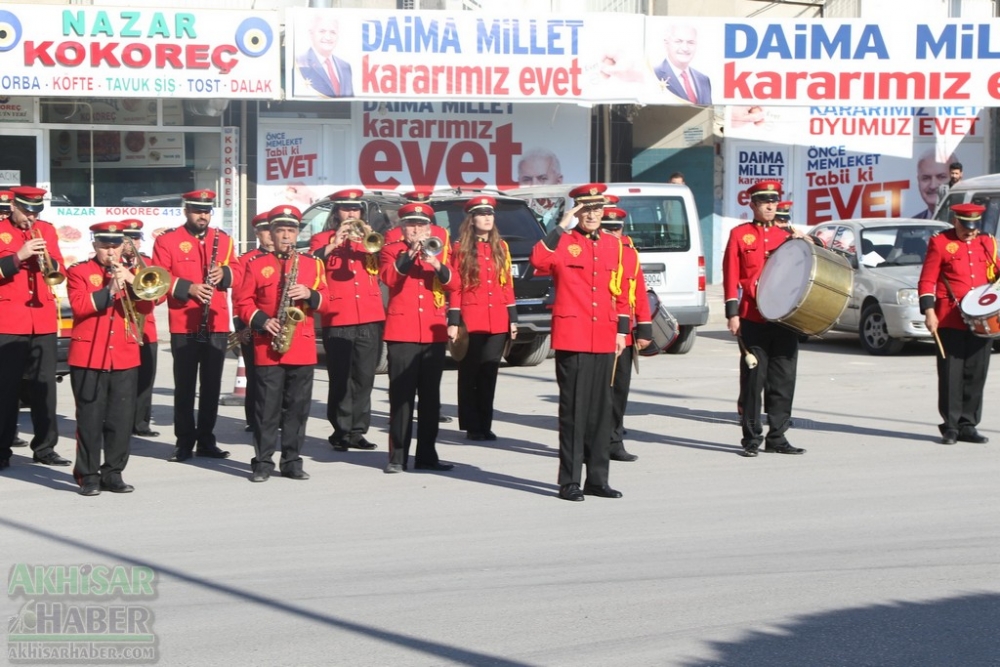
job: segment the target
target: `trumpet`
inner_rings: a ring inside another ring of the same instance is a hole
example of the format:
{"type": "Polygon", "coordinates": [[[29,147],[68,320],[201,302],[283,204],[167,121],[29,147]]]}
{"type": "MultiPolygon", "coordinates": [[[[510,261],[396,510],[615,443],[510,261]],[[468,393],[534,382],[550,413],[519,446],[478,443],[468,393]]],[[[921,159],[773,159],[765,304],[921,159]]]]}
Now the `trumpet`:
{"type": "Polygon", "coordinates": [[[382,248],[384,244],[384,237],[379,233],[372,230],[365,222],[360,219],[352,219],[345,222],[349,226],[348,235],[350,239],[361,243],[365,251],[370,254],[378,253],[382,248]]]}
{"type": "Polygon", "coordinates": [[[161,267],[146,265],[134,244],[131,238],[126,238],[125,242],[129,247],[133,258],[135,273],[135,279],[132,285],[132,289],[138,299],[146,301],[155,301],[164,296],[170,287],[171,280],[169,272],[161,267]]]}
{"type": "MultiPolygon", "coordinates": [[[[58,271],[57,265],[53,262],[46,245],[41,255],[37,255],[39,265],[39,269],[42,274],[44,282],[51,287],[62,283],[67,279],[65,275],[58,271]]],[[[32,239],[42,239],[43,237],[38,227],[32,226],[31,235],[32,239]]]]}
{"type": "Polygon", "coordinates": [[[422,251],[429,256],[435,256],[441,253],[444,245],[442,240],[435,236],[430,236],[420,242],[421,243],[422,251]]]}

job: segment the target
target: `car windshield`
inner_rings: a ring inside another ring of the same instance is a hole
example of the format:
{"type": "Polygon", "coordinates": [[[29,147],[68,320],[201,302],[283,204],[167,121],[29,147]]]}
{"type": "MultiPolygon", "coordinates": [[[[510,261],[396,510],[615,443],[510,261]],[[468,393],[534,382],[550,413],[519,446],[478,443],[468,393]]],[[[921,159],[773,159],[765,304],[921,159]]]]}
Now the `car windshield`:
{"type": "Polygon", "coordinates": [[[896,227],[880,227],[861,230],[861,247],[860,260],[862,265],[871,268],[880,268],[905,265],[918,265],[923,263],[930,237],[941,230],[939,226],[908,225],[896,227]]]}
{"type": "MultiPolygon", "coordinates": [[[[544,236],[542,227],[530,210],[523,202],[499,200],[495,208],[495,220],[499,234],[508,243],[513,257],[529,257],[532,247],[544,236]]],[[[465,217],[464,208],[466,200],[432,201],[430,201],[436,212],[435,223],[448,229],[453,241],[457,238],[461,224],[465,217]]]]}
{"type": "Polygon", "coordinates": [[[691,249],[691,240],[684,201],[681,197],[645,196],[622,196],[617,205],[628,213],[625,224],[624,233],[632,239],[637,249],[647,251],[683,252],[691,249]]]}

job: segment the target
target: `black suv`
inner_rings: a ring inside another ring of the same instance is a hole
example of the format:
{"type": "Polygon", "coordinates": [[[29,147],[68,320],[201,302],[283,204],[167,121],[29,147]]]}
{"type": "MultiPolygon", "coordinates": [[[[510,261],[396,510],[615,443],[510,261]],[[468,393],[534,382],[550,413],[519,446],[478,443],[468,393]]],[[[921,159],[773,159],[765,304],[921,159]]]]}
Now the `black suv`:
{"type": "MultiPolygon", "coordinates": [[[[547,357],[550,347],[552,281],[549,276],[536,276],[528,260],[532,247],[545,236],[544,229],[523,199],[508,196],[496,191],[450,189],[435,191],[428,202],[435,211],[435,224],[448,229],[453,240],[465,216],[464,203],[477,194],[488,194],[496,199],[496,225],[501,236],[509,245],[512,257],[512,268],[518,316],[518,335],[505,358],[508,364],[516,366],[531,366],[539,364],[547,357]]],[[[374,230],[383,234],[398,223],[397,210],[408,201],[399,192],[371,191],[362,196],[363,217],[374,230]]],[[[307,249],[312,235],[325,230],[334,205],[328,197],[313,203],[303,214],[303,228],[299,235],[297,244],[300,250],[307,249]]],[[[384,373],[384,363],[380,363],[380,369],[384,373]]]]}

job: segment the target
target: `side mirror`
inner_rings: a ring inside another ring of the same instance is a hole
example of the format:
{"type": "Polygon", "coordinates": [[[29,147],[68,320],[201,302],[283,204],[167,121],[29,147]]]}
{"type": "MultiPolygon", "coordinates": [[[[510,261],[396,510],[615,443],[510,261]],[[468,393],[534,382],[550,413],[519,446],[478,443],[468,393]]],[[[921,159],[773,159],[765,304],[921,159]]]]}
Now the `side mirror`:
{"type": "Polygon", "coordinates": [[[846,256],[849,262],[853,269],[857,270],[859,266],[857,255],[851,254],[846,256]]]}

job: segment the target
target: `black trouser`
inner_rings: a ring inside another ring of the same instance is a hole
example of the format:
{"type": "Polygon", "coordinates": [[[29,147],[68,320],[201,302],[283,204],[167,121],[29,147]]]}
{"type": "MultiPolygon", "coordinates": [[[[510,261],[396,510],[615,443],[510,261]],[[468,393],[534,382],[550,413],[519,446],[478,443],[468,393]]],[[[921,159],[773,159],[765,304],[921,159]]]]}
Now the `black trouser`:
{"type": "Polygon", "coordinates": [[[133,432],[137,432],[149,430],[151,425],[151,405],[156,372],[158,346],[158,342],[147,342],[140,347],[140,364],[138,368],[137,391],[134,414],[133,432]]]}
{"type": "Polygon", "coordinates": [[[412,429],[412,424],[415,400],[419,395],[419,407],[415,463],[432,465],[439,461],[435,445],[439,427],[440,407],[440,383],[443,371],[445,352],[445,343],[431,343],[387,342],[389,373],[389,392],[390,408],[389,431],[389,463],[407,465],[412,429]]]}
{"type": "Polygon", "coordinates": [[[98,478],[107,483],[119,478],[129,459],[131,430],[133,426],[138,378],[138,367],[122,370],[106,371],[75,367],[70,368],[71,385],[76,404],[76,419],[77,447],[74,477],[81,486],[89,482],[96,482],[98,478]],[[104,453],[104,464],[100,464],[102,449],[104,453]]]}
{"type": "Polygon", "coordinates": [[[253,434],[255,457],[251,462],[253,470],[273,471],[274,465],[272,458],[279,439],[281,448],[280,470],[283,474],[302,471],[301,449],[304,443],[306,423],[308,419],[312,393],[314,367],[310,365],[268,365],[257,367],[255,378],[257,389],[255,395],[255,411],[256,421],[253,434]]]}
{"type": "Polygon", "coordinates": [[[583,463],[587,465],[586,483],[590,485],[601,486],[608,484],[609,459],[612,424],[612,395],[610,383],[615,357],[614,353],[595,353],[556,351],[556,371],[559,388],[559,463],[558,484],[581,484],[583,463]]]}
{"type": "Polygon", "coordinates": [[[22,381],[27,383],[34,434],[30,444],[35,456],[42,457],[54,451],[58,438],[56,415],[56,346],[57,334],[0,334],[0,460],[9,460],[13,441],[18,432],[19,392],[22,381]]]}
{"type": "Polygon", "coordinates": [[[256,427],[256,365],[255,361],[253,340],[251,336],[248,341],[240,343],[240,348],[244,363],[246,380],[246,393],[244,403],[244,408],[246,424],[252,428],[256,427]]]}
{"type": "Polygon", "coordinates": [[[631,380],[633,356],[636,352],[634,346],[627,346],[617,361],[617,368],[614,374],[614,383],[612,387],[612,428],[610,442],[610,454],[625,454],[625,449],[623,444],[624,430],[624,415],[626,410],[631,380]]]}
{"type": "Polygon", "coordinates": [[[323,343],[326,354],[326,365],[328,372],[328,386],[327,419],[333,427],[332,443],[356,444],[369,429],[371,416],[371,395],[374,384],[375,373],[381,351],[383,322],[372,322],[357,325],[324,327],[323,332],[323,343]]]}
{"type": "Polygon", "coordinates": [[[498,372],[504,348],[509,334],[470,333],[467,354],[458,364],[458,376],[457,383],[459,428],[474,433],[484,434],[492,430],[493,408],[498,372]]]}
{"type": "Polygon", "coordinates": [[[937,329],[947,357],[943,359],[937,354],[938,394],[938,410],[944,422],[939,426],[942,433],[946,430],[954,430],[960,433],[973,431],[981,420],[983,392],[988,371],[993,340],[977,336],[967,329],[942,328],[937,329]]]}
{"type": "MultiPolygon", "coordinates": [[[[764,438],[761,420],[762,402],[762,391],[768,410],[768,430],[766,441],[767,447],[780,447],[788,443],[785,434],[790,426],[791,412],[795,388],[798,345],[798,333],[781,325],[769,322],[761,323],[740,318],[740,332],[745,348],[757,358],[757,366],[753,369],[741,368],[742,431],[743,435],[741,442],[744,448],[754,449],[759,447],[764,438]]],[[[745,356],[741,356],[740,365],[746,366],[745,356]]]]}
{"type": "Polygon", "coordinates": [[[193,449],[196,443],[200,448],[210,448],[216,446],[216,439],[213,433],[217,418],[221,387],[221,380],[225,358],[228,333],[211,333],[207,339],[200,338],[195,334],[171,334],[171,346],[173,358],[174,394],[174,429],[177,447],[187,450],[193,449]],[[200,385],[197,424],[194,413],[196,385],[200,385]]]}

